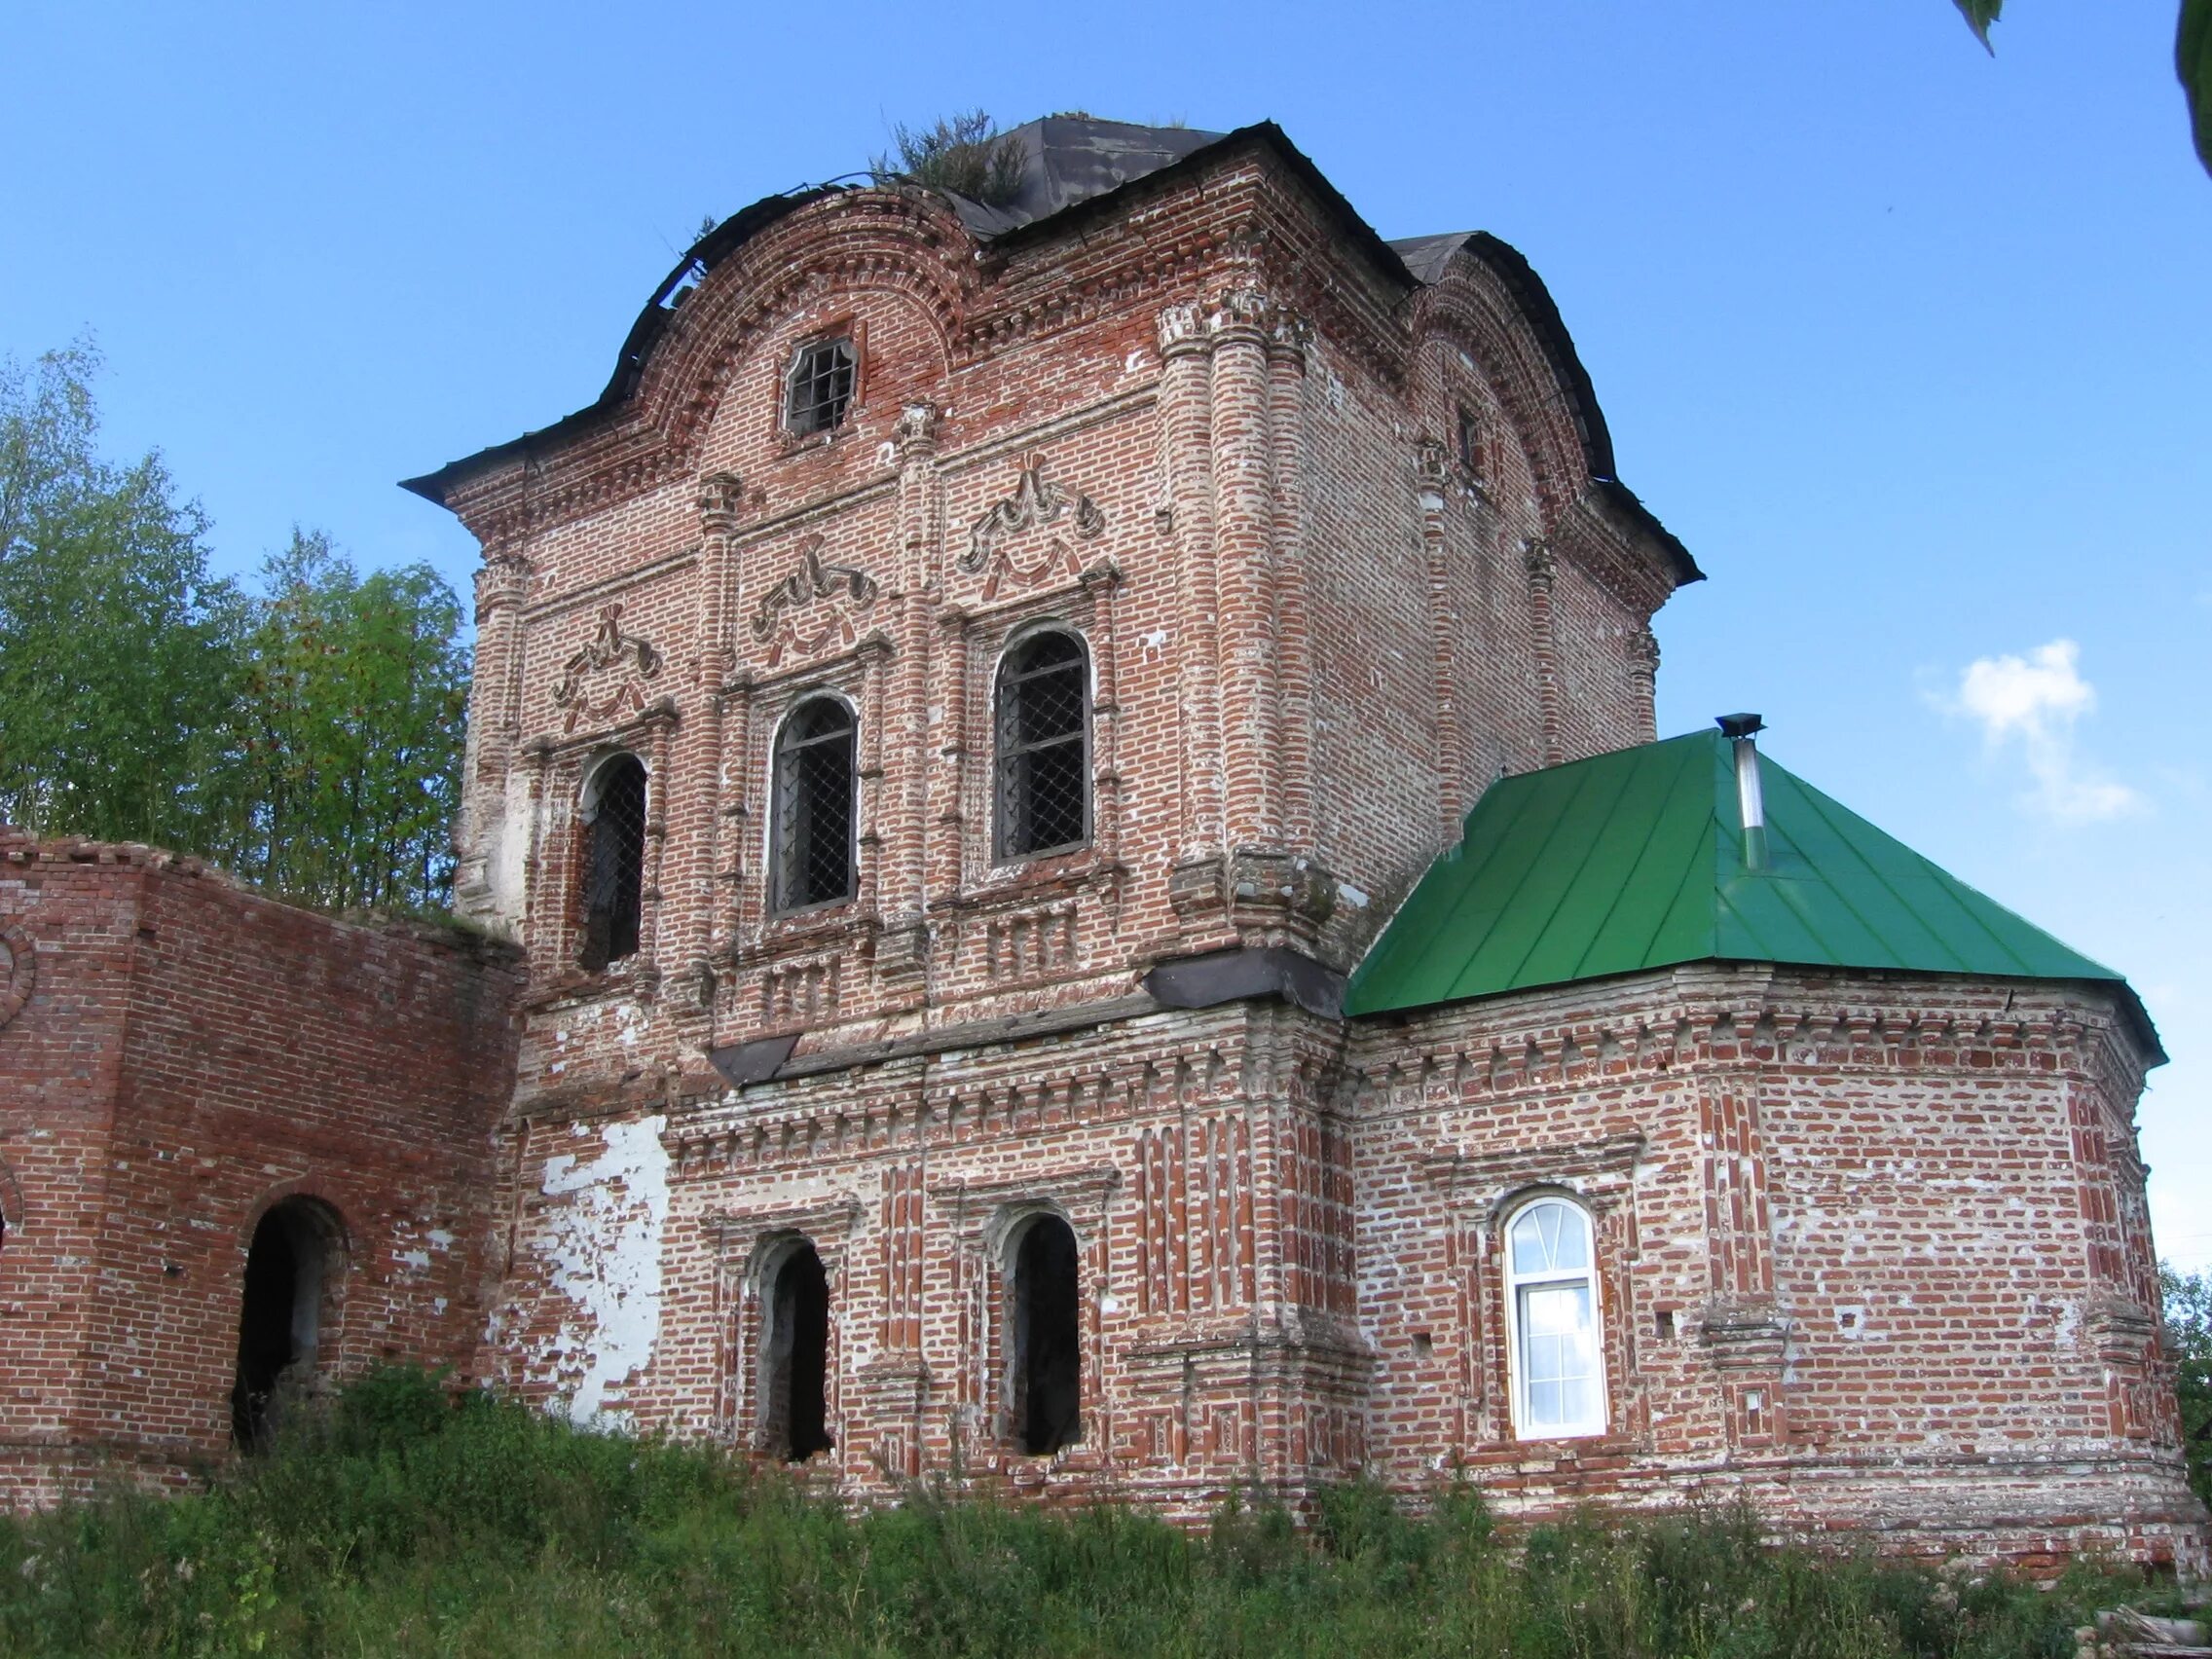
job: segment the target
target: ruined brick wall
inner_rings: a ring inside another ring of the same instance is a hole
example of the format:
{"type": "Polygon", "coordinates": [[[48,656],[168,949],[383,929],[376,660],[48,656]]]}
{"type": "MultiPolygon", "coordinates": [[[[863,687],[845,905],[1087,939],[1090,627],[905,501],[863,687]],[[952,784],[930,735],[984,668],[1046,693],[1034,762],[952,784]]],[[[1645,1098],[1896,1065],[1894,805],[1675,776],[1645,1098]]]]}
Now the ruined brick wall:
{"type": "Polygon", "coordinates": [[[2132,1115],[2145,1053],[2107,993],[2083,986],[1888,980],[1766,968],[1702,968],[1500,998],[1373,1029],[1354,1042],[1364,1086],[1358,1125],[1362,1328],[1378,1349],[1372,1433],[1379,1466],[1415,1490],[1456,1457],[1503,1506],[1543,1514],[1588,1494],[1664,1505],[1746,1493],[1784,1529],[1878,1530],[1888,1548],[2007,1556],[2036,1568],[2084,1549],[2204,1568],[2203,1516],[2185,1484],[2142,1228],[2132,1115]],[[1516,1438],[1499,1230],[1515,1199],[1549,1189],[1570,1191],[1596,1217],[1609,1423],[1605,1436],[1573,1441],[1516,1438]]]}
{"type": "Polygon", "coordinates": [[[79,1418],[83,1392],[82,1363],[98,1301],[97,1262],[114,1099],[121,1068],[136,928],[137,872],[88,862],[41,867],[30,861],[19,838],[0,840],[0,1506],[26,1505],[47,1492],[79,1418]]]}
{"type": "Polygon", "coordinates": [[[342,1248],[325,1284],[316,1363],[323,1377],[391,1358],[465,1364],[482,1330],[492,1237],[490,1131],[513,1076],[506,952],[416,929],[349,925],[257,897],[199,865],[139,849],[16,840],[0,855],[0,937],[28,943],[36,982],[0,1038],[0,1148],[8,1191],[0,1293],[11,1337],[0,1352],[0,1438],[11,1448],[11,1502],[50,1495],[107,1459],[162,1474],[228,1447],[245,1255],[261,1215],[277,1200],[303,1195],[328,1205],[344,1228],[342,1248]]]}

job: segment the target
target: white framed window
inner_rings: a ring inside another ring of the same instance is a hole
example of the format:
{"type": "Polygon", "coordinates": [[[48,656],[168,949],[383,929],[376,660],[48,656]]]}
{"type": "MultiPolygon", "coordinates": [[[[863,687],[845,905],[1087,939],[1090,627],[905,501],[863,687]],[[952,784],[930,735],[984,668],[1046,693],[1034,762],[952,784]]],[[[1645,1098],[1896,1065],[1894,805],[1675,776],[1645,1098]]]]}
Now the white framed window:
{"type": "Polygon", "coordinates": [[[1602,1435],[1606,1428],[1606,1406],[1592,1220],[1588,1211],[1567,1198],[1548,1194],[1520,1204],[1506,1218],[1504,1240],[1512,1407],[1516,1436],[1525,1440],[1602,1435]]]}

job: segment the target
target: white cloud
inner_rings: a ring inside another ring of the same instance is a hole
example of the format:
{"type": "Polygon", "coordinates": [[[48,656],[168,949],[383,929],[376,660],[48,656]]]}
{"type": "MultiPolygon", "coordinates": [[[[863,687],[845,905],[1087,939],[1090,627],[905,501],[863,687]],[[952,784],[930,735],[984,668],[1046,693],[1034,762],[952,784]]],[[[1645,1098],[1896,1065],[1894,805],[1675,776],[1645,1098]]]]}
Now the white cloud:
{"type": "Polygon", "coordinates": [[[2020,800],[2030,810],[2063,824],[2078,825],[2111,820],[2141,811],[2148,802],[2137,791],[2118,781],[2077,751],[2076,724],[2096,708],[2095,687],[2079,673],[2080,646],[2073,640],[2059,639],[2032,648],[2025,656],[2009,654],[1978,658],[1962,672],[1955,693],[1930,699],[1948,714],[1966,717],[1980,724],[1986,746],[1994,752],[2018,752],[2034,784],[2020,800]]]}

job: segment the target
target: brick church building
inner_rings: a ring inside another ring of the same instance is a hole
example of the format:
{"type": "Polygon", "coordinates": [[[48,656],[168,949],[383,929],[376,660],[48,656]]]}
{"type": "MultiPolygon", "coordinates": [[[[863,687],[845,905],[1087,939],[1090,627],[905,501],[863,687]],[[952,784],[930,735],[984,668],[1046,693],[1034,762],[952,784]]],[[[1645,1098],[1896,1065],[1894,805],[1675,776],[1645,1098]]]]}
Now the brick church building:
{"type": "Polygon", "coordinates": [[[1198,1516],[1233,1490],[1303,1496],[1365,1470],[1417,1496],[1461,1469],[1507,1514],[1749,1496],[1779,1529],[2039,1563],[2089,1548],[2201,1572],[2205,1515],[2186,1489],[2132,1112],[2158,1040],[2126,983],[1937,869],[1759,753],[1756,717],[1658,741],[1652,616],[1698,567],[1618,478],[1604,419],[1553,301],[1518,251],[1480,232],[1384,242],[1272,125],[1221,134],[1056,117],[1024,127],[1021,189],[996,206],[907,184],[807,190],[759,202],[705,236],[646,306],[590,407],[412,482],[484,546],[456,903],[490,939],[326,920],[149,849],[0,840],[0,1489],[36,1502],[120,1464],[171,1480],[263,1431],[273,1396],[387,1356],[427,1360],[590,1419],[730,1442],[867,1497],[941,1474],[1056,1499],[1124,1497],[1198,1516]]]}

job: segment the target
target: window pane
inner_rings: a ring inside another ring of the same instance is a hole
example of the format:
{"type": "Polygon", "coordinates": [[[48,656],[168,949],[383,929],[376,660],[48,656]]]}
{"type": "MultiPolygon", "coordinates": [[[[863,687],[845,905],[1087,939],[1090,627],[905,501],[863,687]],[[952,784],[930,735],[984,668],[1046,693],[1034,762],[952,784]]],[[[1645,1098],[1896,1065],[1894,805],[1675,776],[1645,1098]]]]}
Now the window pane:
{"type": "Polygon", "coordinates": [[[1592,1287],[1587,1283],[1525,1287],[1520,1293],[1519,1314],[1522,1373],[1529,1419],[1524,1429],[1588,1427],[1602,1419],[1599,1366],[1592,1287]]]}
{"type": "Polygon", "coordinates": [[[1530,1205],[1520,1213],[1511,1227],[1510,1245],[1512,1271],[1518,1275],[1589,1269],[1590,1255],[1587,1218],[1578,1207],[1554,1199],[1530,1205]]]}

